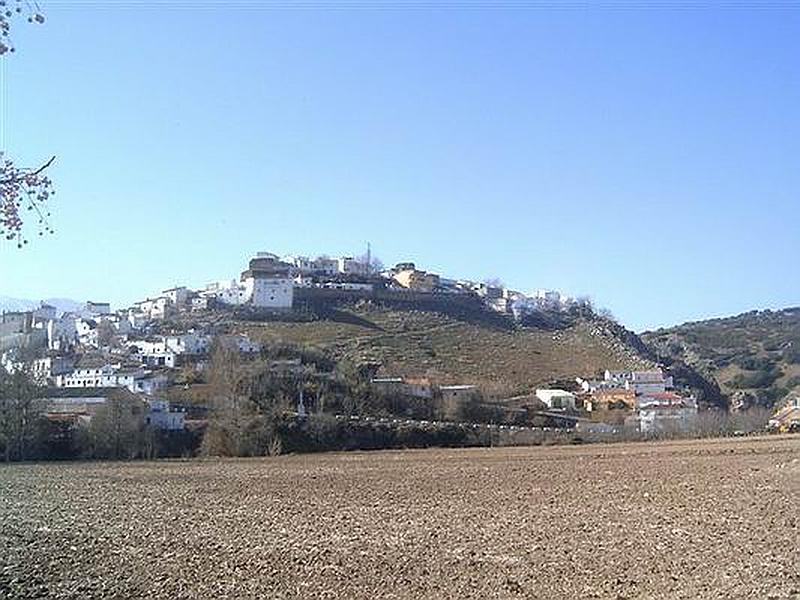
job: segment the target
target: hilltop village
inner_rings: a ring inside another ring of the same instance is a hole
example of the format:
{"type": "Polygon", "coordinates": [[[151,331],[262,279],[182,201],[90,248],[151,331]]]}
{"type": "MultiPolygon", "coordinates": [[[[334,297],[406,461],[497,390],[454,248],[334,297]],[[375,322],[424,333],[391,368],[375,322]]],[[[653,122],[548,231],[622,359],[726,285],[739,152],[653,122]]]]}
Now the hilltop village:
{"type": "Polygon", "coordinates": [[[593,311],[590,302],[547,290],[526,294],[488,283],[444,278],[406,261],[386,270],[371,257],[309,258],[261,253],[253,257],[238,278],[213,282],[200,289],[174,287],[115,311],[107,302],[88,301],[80,310],[60,314],[55,307],[43,304],[33,311],[5,313],[0,316],[0,362],[7,373],[28,372],[41,391],[37,406],[42,415],[66,428],[86,427],[115,391],[135,398],[143,424],[166,432],[205,427],[213,401],[189,401],[193,389],[207,388],[215,352],[224,351],[244,361],[259,360],[283,396],[283,411],[299,417],[326,412],[342,418],[403,417],[403,423],[483,423],[496,427],[524,427],[608,433],[627,431],[648,434],[691,430],[698,413],[698,402],[690,391],[676,388],[662,369],[576,373],[573,380],[536,388],[517,398],[491,398],[474,381],[440,382],[423,376],[402,378],[376,365],[360,365],[356,383],[343,375],[341,366],[299,353],[286,355],[243,333],[231,332],[218,324],[228,316],[244,320],[286,320],[309,307],[349,301],[400,301],[416,306],[464,306],[519,323],[538,316],[593,311]],[[348,396],[358,395],[383,398],[379,404],[349,403],[348,396]],[[323,405],[320,389],[330,390],[327,408],[323,405]]]}

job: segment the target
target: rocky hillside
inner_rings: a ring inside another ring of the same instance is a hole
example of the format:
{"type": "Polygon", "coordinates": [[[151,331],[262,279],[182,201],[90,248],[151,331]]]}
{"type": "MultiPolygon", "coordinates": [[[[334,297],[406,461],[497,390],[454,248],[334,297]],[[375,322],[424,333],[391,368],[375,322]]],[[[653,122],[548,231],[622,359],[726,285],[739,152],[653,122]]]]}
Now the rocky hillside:
{"type": "Polygon", "coordinates": [[[426,377],[441,383],[472,383],[480,385],[490,396],[499,397],[530,392],[530,388],[561,379],[574,380],[574,376],[591,376],[605,369],[638,368],[652,367],[654,363],[645,346],[634,335],[615,324],[598,317],[573,315],[538,323],[520,325],[489,311],[485,314],[420,310],[362,303],[329,311],[325,315],[306,320],[252,322],[239,319],[230,324],[232,331],[248,333],[253,339],[266,342],[295,344],[323,350],[335,359],[380,365],[380,374],[387,376],[426,377]]]}
{"type": "Polygon", "coordinates": [[[754,311],[732,317],[687,323],[676,327],[644,333],[641,337],[661,360],[687,365],[717,383],[733,409],[741,409],[756,405],[772,407],[781,402],[789,393],[800,392],[800,307],[774,311],[754,311]]]}

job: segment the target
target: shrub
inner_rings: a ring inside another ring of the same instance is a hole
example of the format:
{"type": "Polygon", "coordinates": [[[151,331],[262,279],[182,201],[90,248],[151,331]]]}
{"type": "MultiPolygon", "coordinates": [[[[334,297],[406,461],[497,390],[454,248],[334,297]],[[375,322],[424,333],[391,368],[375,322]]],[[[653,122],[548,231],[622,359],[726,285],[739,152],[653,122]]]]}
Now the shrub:
{"type": "Polygon", "coordinates": [[[765,371],[758,371],[751,373],[741,373],[729,380],[728,385],[733,388],[740,389],[765,388],[770,387],[782,374],[781,370],[776,368],[765,371]]]}

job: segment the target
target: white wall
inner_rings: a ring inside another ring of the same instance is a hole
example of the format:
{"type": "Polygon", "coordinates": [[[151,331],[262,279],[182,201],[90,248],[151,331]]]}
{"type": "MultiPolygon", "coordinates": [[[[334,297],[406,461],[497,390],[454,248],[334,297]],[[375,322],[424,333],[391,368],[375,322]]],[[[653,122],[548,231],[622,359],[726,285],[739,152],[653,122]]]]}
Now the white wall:
{"type": "Polygon", "coordinates": [[[250,293],[250,300],[253,306],[272,308],[291,308],[293,300],[293,282],[288,278],[266,278],[262,277],[254,278],[250,277],[245,280],[245,287],[250,293]]]}

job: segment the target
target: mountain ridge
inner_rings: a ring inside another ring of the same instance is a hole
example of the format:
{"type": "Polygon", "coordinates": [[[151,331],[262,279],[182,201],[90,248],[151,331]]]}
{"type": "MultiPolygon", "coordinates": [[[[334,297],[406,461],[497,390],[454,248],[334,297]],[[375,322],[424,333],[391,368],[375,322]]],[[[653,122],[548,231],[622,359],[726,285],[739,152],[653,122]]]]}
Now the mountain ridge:
{"type": "Polygon", "coordinates": [[[734,410],[742,410],[755,406],[776,407],[789,395],[800,392],[800,306],[779,309],[753,310],[736,315],[689,322],[675,326],[642,333],[641,337],[661,360],[684,363],[715,382],[734,410]]]}

